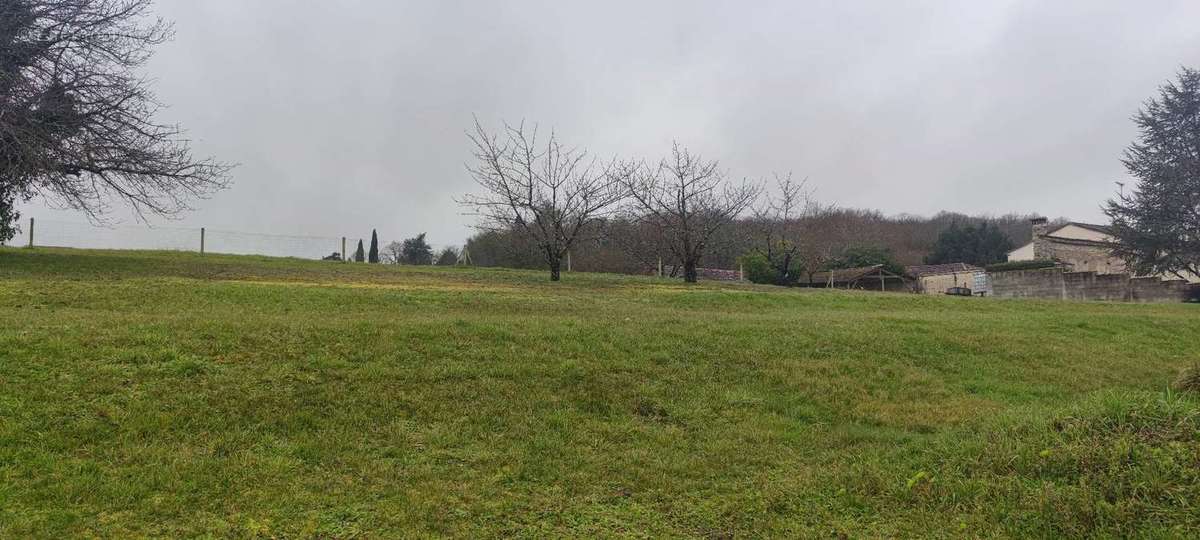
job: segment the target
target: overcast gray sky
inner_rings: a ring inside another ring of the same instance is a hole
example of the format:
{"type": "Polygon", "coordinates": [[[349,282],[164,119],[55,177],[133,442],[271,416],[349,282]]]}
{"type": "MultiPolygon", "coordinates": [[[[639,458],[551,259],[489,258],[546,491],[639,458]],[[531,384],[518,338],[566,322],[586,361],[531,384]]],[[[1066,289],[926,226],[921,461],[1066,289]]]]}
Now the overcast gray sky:
{"type": "MultiPolygon", "coordinates": [[[[1200,66],[1200,1],[1158,1],[728,2],[533,2],[214,0],[159,0],[157,11],[176,22],[177,39],[161,47],[148,69],[161,99],[170,105],[160,120],[184,125],[198,154],[238,163],[232,188],[198,204],[179,224],[234,230],[330,236],[365,235],[374,227],[388,240],[426,231],[434,244],[461,243],[472,222],[452,200],[473,188],[463,166],[470,153],[465,134],[475,113],[486,124],[525,119],[556,130],[564,140],[603,156],[658,158],[674,140],[717,160],[734,176],[763,177],[786,171],[808,178],[822,201],[895,213],[932,214],[940,210],[980,213],[1034,212],[1088,221],[1103,220],[1099,206],[1123,177],[1119,153],[1137,135],[1128,117],[1181,65],[1200,66]]],[[[46,210],[35,202],[24,209],[27,215],[83,221],[83,216],[46,210]]],[[[114,218],[131,222],[128,211],[119,207],[114,218]]]]}

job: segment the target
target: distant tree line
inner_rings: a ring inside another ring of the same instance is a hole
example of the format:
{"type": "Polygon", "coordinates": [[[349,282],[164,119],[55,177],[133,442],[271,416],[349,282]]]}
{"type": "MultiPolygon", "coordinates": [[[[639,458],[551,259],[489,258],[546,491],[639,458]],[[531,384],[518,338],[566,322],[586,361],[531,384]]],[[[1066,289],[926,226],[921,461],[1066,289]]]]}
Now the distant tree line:
{"type": "MultiPolygon", "coordinates": [[[[789,175],[776,178],[772,191],[752,182],[728,180],[716,161],[703,160],[676,143],[670,155],[651,166],[641,161],[589,160],[585,151],[563,148],[552,133],[547,144],[538,144],[537,130],[505,125],[503,137],[488,133],[477,121],[472,139],[477,150],[471,171],[482,191],[461,200],[481,217],[480,231],[465,244],[477,265],[551,269],[551,280],[558,280],[562,257],[569,256],[578,268],[603,272],[646,273],[660,271],[695,282],[697,267],[733,268],[740,262],[756,281],[789,285],[823,270],[880,264],[894,273],[906,265],[962,262],[982,266],[1006,261],[1008,251],[1032,239],[1031,215],[975,216],[944,212],[929,218],[910,215],[886,216],[877,211],[842,208],[813,200],[803,181],[794,182],[789,175]]],[[[1104,209],[1112,221],[1113,252],[1140,275],[1166,274],[1181,277],[1200,275],[1200,157],[1200,70],[1185,67],[1134,115],[1140,137],[1126,149],[1122,162],[1137,185],[1108,201],[1104,209]]]]}
{"type": "MultiPolygon", "coordinates": [[[[793,227],[803,227],[812,240],[792,265],[811,266],[817,271],[833,267],[849,267],[888,263],[893,268],[924,263],[961,262],[982,265],[1004,261],[1008,250],[985,258],[950,260],[935,256],[935,250],[944,255],[948,250],[939,247],[939,238],[952,229],[981,228],[996,232],[1013,245],[1025,244],[1033,236],[1029,220],[1035,215],[973,216],[946,212],[927,218],[909,215],[886,216],[879,212],[854,209],[824,208],[793,227]],[[801,258],[809,264],[800,265],[801,258]]],[[[666,276],[682,276],[682,264],[656,242],[658,233],[655,227],[614,216],[592,226],[599,230],[572,250],[572,265],[579,270],[633,274],[655,273],[661,255],[666,276]]],[[[471,236],[465,243],[475,265],[535,269],[545,269],[545,264],[533,240],[514,230],[487,230],[471,236]]],[[[699,262],[700,267],[733,269],[738,267],[739,258],[762,250],[762,224],[750,215],[735,220],[712,239],[710,249],[699,262]]]]}
{"type": "MultiPolygon", "coordinates": [[[[372,230],[369,248],[364,249],[363,240],[359,240],[354,253],[349,259],[354,262],[362,262],[374,264],[429,265],[450,266],[457,264],[459,260],[460,250],[454,246],[448,246],[437,252],[426,242],[426,233],[422,232],[415,236],[399,242],[391,242],[381,248],[377,230],[372,230]]],[[[322,260],[338,261],[342,260],[341,254],[334,252],[322,260]]]]}

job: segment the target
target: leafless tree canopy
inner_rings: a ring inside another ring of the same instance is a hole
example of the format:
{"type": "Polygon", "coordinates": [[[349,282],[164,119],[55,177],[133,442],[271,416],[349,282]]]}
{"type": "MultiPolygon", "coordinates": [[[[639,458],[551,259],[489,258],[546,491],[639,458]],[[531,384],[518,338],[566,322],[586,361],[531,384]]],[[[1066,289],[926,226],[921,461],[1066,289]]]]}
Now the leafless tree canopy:
{"type": "Polygon", "coordinates": [[[756,200],[761,190],[760,186],[746,181],[736,184],[728,182],[717,161],[706,161],[675,144],[670,157],[664,159],[656,166],[636,166],[625,181],[632,200],[629,211],[631,217],[660,231],[668,249],[683,266],[685,282],[696,282],[698,264],[717,231],[729,225],[756,200]]]}
{"type": "Polygon", "coordinates": [[[751,221],[755,230],[753,244],[755,249],[761,253],[775,270],[783,284],[789,284],[796,279],[804,262],[801,257],[809,239],[804,233],[810,219],[820,211],[820,206],[812,200],[810,191],[806,189],[807,180],[793,181],[790,173],[785,176],[776,176],[776,190],[763,198],[762,204],[755,210],[751,221]]]}
{"type": "Polygon", "coordinates": [[[130,204],[137,213],[171,214],[187,208],[187,201],[226,186],[228,166],[209,160],[194,160],[178,127],[156,123],[154,117],[160,106],[149,88],[149,82],[135,72],[150,58],[153,47],[172,37],[172,25],[151,16],[151,0],[0,0],[0,191],[26,198],[39,194],[60,205],[83,211],[98,219],[114,198],[130,204]]]}
{"type": "Polygon", "coordinates": [[[479,192],[465,197],[459,202],[471,208],[480,219],[479,227],[484,230],[499,231],[519,230],[533,240],[551,272],[551,281],[559,280],[562,261],[569,250],[590,231],[596,230],[595,223],[611,213],[614,207],[624,196],[622,177],[625,170],[612,161],[602,162],[590,157],[586,151],[563,146],[552,132],[544,142],[539,142],[537,128],[526,128],[524,123],[514,126],[506,124],[501,135],[488,133],[478,121],[469,137],[474,146],[475,162],[467,167],[479,187],[479,192]]]}

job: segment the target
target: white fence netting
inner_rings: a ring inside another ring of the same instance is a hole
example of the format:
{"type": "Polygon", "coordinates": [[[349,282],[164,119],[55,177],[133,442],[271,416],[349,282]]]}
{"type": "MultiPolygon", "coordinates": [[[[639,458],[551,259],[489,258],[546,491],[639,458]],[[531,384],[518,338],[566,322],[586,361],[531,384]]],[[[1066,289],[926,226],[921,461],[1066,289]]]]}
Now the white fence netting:
{"type": "MultiPolygon", "coordinates": [[[[44,219],[35,219],[32,232],[34,246],[94,249],[201,251],[212,253],[322,259],[336,254],[353,257],[360,239],[367,250],[370,244],[370,236],[313,236],[268,234],[204,228],[138,225],[121,225],[109,226],[44,219]]],[[[30,246],[30,222],[25,218],[20,225],[20,232],[5,244],[11,246],[30,246]]],[[[378,246],[382,257],[389,251],[385,248],[394,240],[380,237],[378,246]]],[[[447,245],[432,245],[434,260],[447,245]]]]}

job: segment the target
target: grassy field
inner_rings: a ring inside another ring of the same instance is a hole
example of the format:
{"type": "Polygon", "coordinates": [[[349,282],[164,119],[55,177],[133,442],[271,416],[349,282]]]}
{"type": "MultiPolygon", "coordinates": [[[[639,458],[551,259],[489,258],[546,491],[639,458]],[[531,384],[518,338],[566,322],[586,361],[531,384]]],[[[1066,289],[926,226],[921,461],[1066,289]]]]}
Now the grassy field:
{"type": "Polygon", "coordinates": [[[1186,537],[1200,535],[1200,398],[1167,390],[1179,370],[1200,360],[1200,306],[1013,301],[722,285],[576,273],[550,284],[542,273],[493,269],[391,267],[197,254],[0,248],[0,536],[377,538],[403,536],[893,537],[1094,536],[1186,537]]]}

